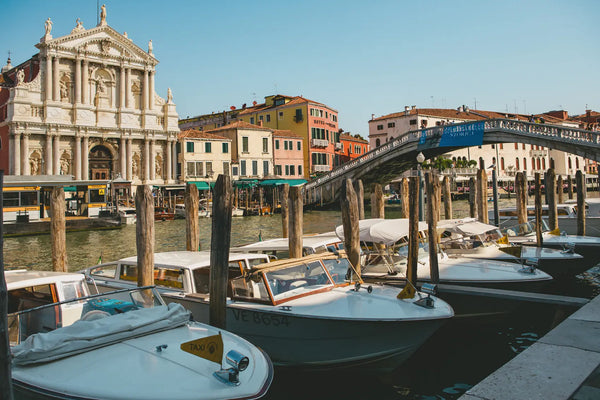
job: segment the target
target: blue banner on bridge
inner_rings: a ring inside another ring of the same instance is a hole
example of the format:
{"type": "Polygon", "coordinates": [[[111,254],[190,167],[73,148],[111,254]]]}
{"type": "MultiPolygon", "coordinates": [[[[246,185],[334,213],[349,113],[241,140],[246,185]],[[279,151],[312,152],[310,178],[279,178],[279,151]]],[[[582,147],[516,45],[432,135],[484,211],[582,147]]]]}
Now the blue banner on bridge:
{"type": "Polygon", "coordinates": [[[445,126],[439,143],[440,147],[470,146],[482,145],[483,141],[484,127],[484,121],[477,122],[468,124],[451,126],[445,126]]]}

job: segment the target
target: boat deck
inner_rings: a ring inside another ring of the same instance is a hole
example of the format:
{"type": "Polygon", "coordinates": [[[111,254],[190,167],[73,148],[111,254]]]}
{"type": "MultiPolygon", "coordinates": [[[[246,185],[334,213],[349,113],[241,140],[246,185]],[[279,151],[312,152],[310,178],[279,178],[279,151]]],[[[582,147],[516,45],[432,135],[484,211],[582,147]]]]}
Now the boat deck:
{"type": "Polygon", "coordinates": [[[542,400],[554,399],[559,400],[591,400],[600,398],[600,295],[571,315],[555,328],[531,346],[468,391],[458,400],[480,400],[484,399],[507,400],[519,399],[542,400]]]}

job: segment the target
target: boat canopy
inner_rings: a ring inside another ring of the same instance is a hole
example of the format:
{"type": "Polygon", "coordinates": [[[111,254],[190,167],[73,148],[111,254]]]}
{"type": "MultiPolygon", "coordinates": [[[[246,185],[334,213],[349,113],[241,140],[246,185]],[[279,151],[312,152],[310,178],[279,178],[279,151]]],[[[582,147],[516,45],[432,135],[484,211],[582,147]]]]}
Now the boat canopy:
{"type": "Polygon", "coordinates": [[[474,218],[466,218],[464,219],[456,219],[440,221],[437,226],[438,229],[450,229],[455,230],[465,235],[471,236],[472,235],[481,235],[491,231],[497,230],[498,227],[488,224],[483,223],[474,218]]]}
{"type": "Polygon", "coordinates": [[[304,179],[266,179],[260,182],[260,186],[276,186],[285,184],[289,184],[289,186],[298,186],[306,183],[308,182],[304,179]]]}
{"type": "MultiPolygon", "coordinates": [[[[403,219],[367,219],[359,221],[359,240],[366,242],[370,242],[390,245],[395,243],[404,237],[408,236],[409,232],[409,220],[405,218],[403,219]]],[[[342,240],[344,240],[343,224],[336,228],[336,235],[342,240]]],[[[425,222],[419,221],[418,226],[418,231],[423,231],[427,230],[427,225],[425,222]]]]}

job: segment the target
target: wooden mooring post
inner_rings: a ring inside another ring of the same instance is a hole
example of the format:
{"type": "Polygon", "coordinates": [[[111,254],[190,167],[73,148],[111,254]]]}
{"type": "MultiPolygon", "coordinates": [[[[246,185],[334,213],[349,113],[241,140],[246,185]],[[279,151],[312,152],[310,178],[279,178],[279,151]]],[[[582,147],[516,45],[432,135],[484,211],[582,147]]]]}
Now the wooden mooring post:
{"type": "Polygon", "coordinates": [[[406,276],[407,284],[416,287],[419,243],[418,231],[419,217],[419,192],[420,178],[415,177],[411,177],[409,184],[409,236],[408,255],[406,276]]]}
{"type": "Polygon", "coordinates": [[[563,185],[564,187],[563,179],[561,175],[559,175],[557,179],[557,192],[558,196],[557,197],[557,202],[558,204],[562,204],[564,201],[564,192],[563,185]]]}
{"type": "Polygon", "coordinates": [[[410,206],[409,199],[409,182],[408,178],[402,178],[401,183],[401,194],[400,192],[401,199],[401,203],[402,207],[401,212],[401,218],[409,218],[409,210],[410,206]]]}
{"type": "Polygon", "coordinates": [[[302,189],[300,186],[291,186],[289,193],[289,250],[289,258],[297,258],[302,257],[302,250],[303,244],[302,240],[303,230],[303,212],[302,189]]]}
{"type": "Polygon", "coordinates": [[[536,235],[537,247],[543,247],[542,225],[543,227],[542,214],[542,201],[541,178],[541,174],[537,171],[534,176],[535,184],[534,188],[535,208],[535,227],[536,235]]]}
{"type": "Polygon", "coordinates": [[[289,220],[289,206],[288,208],[289,200],[289,184],[282,184],[282,189],[280,194],[281,196],[281,208],[282,230],[282,238],[288,238],[289,220]]]}
{"type": "Polygon", "coordinates": [[[358,215],[360,220],[365,219],[364,202],[364,189],[362,180],[359,179],[354,182],[354,188],[357,200],[358,206],[358,215]]]}
{"type": "Polygon", "coordinates": [[[430,170],[426,175],[427,211],[428,234],[429,248],[430,278],[432,283],[439,284],[438,248],[438,242],[437,225],[439,218],[439,208],[440,202],[438,189],[440,185],[438,177],[430,170]]]}
{"type": "Polygon", "coordinates": [[[516,203],[516,210],[517,214],[518,224],[522,224],[527,222],[527,192],[525,176],[521,171],[516,174],[515,181],[516,203]]]}
{"type": "Polygon", "coordinates": [[[359,210],[358,201],[351,179],[346,179],[342,185],[340,197],[340,202],[342,214],[342,220],[344,235],[344,244],[348,258],[354,269],[353,273],[357,274],[354,279],[360,280],[361,269],[360,262],[360,250],[359,225],[359,210]]]}
{"type": "Polygon", "coordinates": [[[376,182],[373,186],[373,191],[371,197],[371,218],[385,218],[385,207],[384,203],[382,185],[376,182]]]}
{"type": "MultiPolygon", "coordinates": [[[[546,200],[548,204],[548,224],[550,230],[554,230],[559,228],[558,223],[557,213],[556,190],[556,178],[554,169],[552,168],[547,170],[545,177],[545,188],[546,200]]],[[[558,187],[562,190],[561,186],[558,187]]]]}
{"type": "Polygon", "coordinates": [[[209,324],[222,329],[226,329],[226,303],[228,280],[229,253],[231,233],[232,207],[232,188],[229,176],[220,174],[217,179],[214,189],[214,193],[212,213],[211,247],[210,262],[209,293],[210,293],[209,306],[209,324]]]}
{"type": "Polygon", "coordinates": [[[444,203],[444,213],[445,219],[452,219],[452,209],[451,186],[451,178],[447,175],[443,177],[442,188],[443,193],[442,195],[444,203]]]}
{"type": "Polygon", "coordinates": [[[469,202],[469,215],[472,219],[476,217],[476,187],[477,187],[476,183],[475,178],[471,177],[469,180],[469,194],[468,198],[469,202]]]}
{"type": "Polygon", "coordinates": [[[4,273],[3,250],[3,191],[4,171],[0,169],[0,399],[13,400],[11,365],[11,355],[9,337],[7,316],[8,304],[8,296],[6,280],[4,273]]]}
{"type": "Polygon", "coordinates": [[[585,204],[586,190],[585,179],[583,174],[581,170],[576,171],[576,180],[577,202],[577,235],[581,236],[585,236],[586,232],[586,226],[585,213],[586,215],[585,204]]]}
{"type": "Polygon", "coordinates": [[[154,218],[154,204],[151,187],[147,185],[141,185],[137,187],[135,200],[137,221],[136,224],[136,241],[137,255],[138,273],[137,282],[140,287],[154,285],[154,247],[155,241],[154,218]]]}
{"type": "Polygon", "coordinates": [[[66,210],[65,196],[63,187],[54,187],[51,192],[50,206],[51,212],[51,224],[52,260],[53,271],[62,272],[67,272],[66,234],[66,218],[65,214],[66,210]]]}
{"type": "Polygon", "coordinates": [[[498,189],[497,172],[497,168],[495,165],[492,171],[492,176],[493,198],[493,204],[494,224],[499,227],[499,219],[498,196],[498,189]]]}
{"type": "Polygon", "coordinates": [[[186,251],[198,251],[200,243],[199,236],[199,194],[197,186],[192,183],[187,183],[186,185],[184,197],[186,224],[186,251]]]}
{"type": "Polygon", "coordinates": [[[488,189],[487,180],[487,175],[485,170],[483,167],[478,170],[477,175],[477,202],[478,220],[483,223],[487,224],[489,222],[487,202],[487,187],[488,189]]]}
{"type": "Polygon", "coordinates": [[[568,197],[570,200],[573,199],[573,183],[571,178],[570,175],[567,175],[567,181],[568,193],[568,197]]]}

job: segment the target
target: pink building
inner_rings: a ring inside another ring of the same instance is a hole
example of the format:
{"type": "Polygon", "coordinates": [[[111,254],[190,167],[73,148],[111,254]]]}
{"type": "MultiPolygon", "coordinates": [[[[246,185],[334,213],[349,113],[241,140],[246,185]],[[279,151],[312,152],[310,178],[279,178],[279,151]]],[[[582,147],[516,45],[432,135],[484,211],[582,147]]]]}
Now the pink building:
{"type": "Polygon", "coordinates": [[[303,140],[301,136],[296,134],[289,130],[273,130],[273,149],[274,177],[284,179],[302,179],[304,172],[304,157],[303,140]]]}

